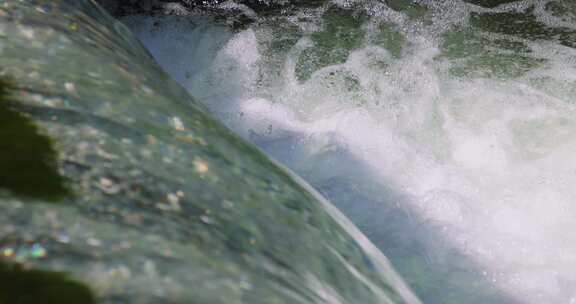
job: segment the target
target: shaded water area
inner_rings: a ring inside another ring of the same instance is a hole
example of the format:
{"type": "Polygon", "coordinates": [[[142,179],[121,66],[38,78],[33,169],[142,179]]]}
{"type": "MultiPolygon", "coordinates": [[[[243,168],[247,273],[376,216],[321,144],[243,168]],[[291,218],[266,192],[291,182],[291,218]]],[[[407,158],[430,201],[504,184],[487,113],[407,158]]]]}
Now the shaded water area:
{"type": "MultiPolygon", "coordinates": [[[[66,187],[65,179],[57,172],[55,161],[55,151],[49,138],[40,133],[39,129],[27,118],[14,109],[16,105],[10,102],[16,100],[13,96],[17,88],[15,83],[5,77],[0,79],[0,188],[4,192],[8,191],[14,195],[30,199],[43,199],[49,202],[58,202],[71,193],[66,187]],[[35,187],[29,186],[36,183],[35,187]]],[[[29,269],[19,265],[9,264],[0,259],[0,303],[12,303],[31,304],[35,303],[60,304],[94,303],[94,297],[88,287],[69,278],[63,273],[29,269]]],[[[0,254],[5,257],[17,254],[14,250],[9,250],[6,246],[6,238],[0,241],[0,254]]],[[[36,246],[30,253],[37,256],[44,254],[44,248],[36,246]]]]}
{"type": "Polygon", "coordinates": [[[55,161],[55,150],[49,137],[43,135],[31,121],[14,109],[16,105],[12,102],[16,99],[12,96],[18,90],[17,86],[7,78],[0,78],[0,136],[1,140],[0,145],[0,189],[6,190],[17,196],[45,199],[49,201],[58,201],[71,193],[66,187],[65,179],[57,171],[55,161]],[[30,187],[30,183],[36,183],[36,187],[30,187]]]}
{"type": "Polygon", "coordinates": [[[570,232],[576,227],[576,160],[576,125],[574,101],[576,94],[576,6],[570,1],[497,1],[483,0],[455,1],[400,0],[378,1],[333,1],[316,6],[296,8],[268,16],[240,6],[252,20],[240,26],[199,12],[180,15],[128,16],[121,20],[131,28],[166,71],[227,126],[297,173],[340,208],[381,250],[424,303],[574,303],[576,299],[576,236],[570,232]]]}

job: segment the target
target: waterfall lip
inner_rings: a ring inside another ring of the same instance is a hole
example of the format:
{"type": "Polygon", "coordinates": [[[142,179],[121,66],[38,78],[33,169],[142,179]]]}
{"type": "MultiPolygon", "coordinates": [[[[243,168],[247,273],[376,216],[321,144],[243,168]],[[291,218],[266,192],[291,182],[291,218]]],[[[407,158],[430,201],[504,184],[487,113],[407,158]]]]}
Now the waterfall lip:
{"type": "MultiPolygon", "coordinates": [[[[396,271],[388,259],[349,219],[328,200],[301,177],[284,165],[272,158],[269,159],[293,179],[303,188],[310,193],[323,205],[325,210],[345,229],[347,233],[353,236],[358,243],[370,256],[379,269],[379,273],[386,275],[385,279],[394,283],[398,288],[401,296],[407,300],[411,304],[421,304],[421,302],[396,271]]],[[[372,285],[366,277],[361,277],[365,284],[372,290],[378,290],[377,286],[372,285]]],[[[350,271],[353,271],[353,267],[347,263],[340,257],[341,261],[345,264],[350,271]]],[[[393,303],[383,292],[379,295],[384,299],[388,299],[387,303],[393,303]]],[[[357,277],[362,275],[356,272],[357,277]]],[[[336,254],[332,249],[332,254],[336,254]]]]}

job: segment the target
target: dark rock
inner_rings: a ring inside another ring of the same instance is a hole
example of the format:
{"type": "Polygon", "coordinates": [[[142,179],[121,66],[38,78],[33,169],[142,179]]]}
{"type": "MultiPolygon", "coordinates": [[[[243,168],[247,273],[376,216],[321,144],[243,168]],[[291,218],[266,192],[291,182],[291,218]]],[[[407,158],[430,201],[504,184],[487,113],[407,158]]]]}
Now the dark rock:
{"type": "Polygon", "coordinates": [[[466,2],[474,4],[480,6],[488,8],[492,8],[496,7],[500,5],[506,4],[514,2],[516,2],[519,0],[463,0],[466,2]]]}
{"type": "Polygon", "coordinates": [[[136,14],[156,14],[161,12],[172,6],[178,6],[187,10],[192,10],[221,11],[223,7],[231,7],[225,3],[232,3],[244,6],[258,13],[264,14],[279,13],[289,11],[295,8],[318,7],[325,3],[327,0],[240,0],[236,1],[220,0],[181,0],[177,1],[171,0],[144,0],[146,1],[134,0],[123,1],[115,0],[97,0],[101,6],[108,10],[113,15],[117,17],[136,14]]]}

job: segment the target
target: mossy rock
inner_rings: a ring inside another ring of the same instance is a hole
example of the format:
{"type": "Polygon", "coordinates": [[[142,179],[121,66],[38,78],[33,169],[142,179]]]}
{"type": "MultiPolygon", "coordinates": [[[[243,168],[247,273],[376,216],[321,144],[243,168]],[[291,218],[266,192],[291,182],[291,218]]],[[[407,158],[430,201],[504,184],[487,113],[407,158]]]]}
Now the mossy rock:
{"type": "Polygon", "coordinates": [[[473,13],[470,20],[472,26],[478,29],[490,32],[509,35],[515,37],[531,40],[547,40],[556,41],[563,45],[570,47],[576,47],[576,32],[572,29],[561,27],[551,27],[537,20],[537,18],[534,13],[534,7],[530,7],[523,12],[486,13],[473,13]]]}
{"type": "Polygon", "coordinates": [[[354,10],[346,9],[335,6],[331,6],[322,16],[322,30],[311,34],[311,39],[314,46],[304,50],[298,59],[296,67],[296,74],[299,80],[304,81],[308,79],[316,71],[327,66],[344,63],[353,50],[361,47],[364,37],[365,32],[362,28],[363,23],[367,20],[367,16],[354,10]]]}

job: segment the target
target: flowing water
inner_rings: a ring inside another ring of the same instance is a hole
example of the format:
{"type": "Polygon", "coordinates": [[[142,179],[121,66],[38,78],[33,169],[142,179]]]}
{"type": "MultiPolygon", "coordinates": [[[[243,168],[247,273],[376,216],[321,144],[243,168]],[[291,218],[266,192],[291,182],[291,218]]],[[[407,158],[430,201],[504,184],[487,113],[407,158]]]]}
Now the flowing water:
{"type": "MultiPolygon", "coordinates": [[[[576,4],[571,1],[401,0],[375,1],[334,0],[316,8],[304,8],[278,16],[253,17],[256,22],[235,29],[200,15],[150,17],[134,16],[124,19],[164,68],[227,125],[304,178],[343,211],[378,246],[424,303],[576,303],[576,231],[576,171],[576,4]]],[[[256,14],[238,5],[249,16],[256,14]]]]}

